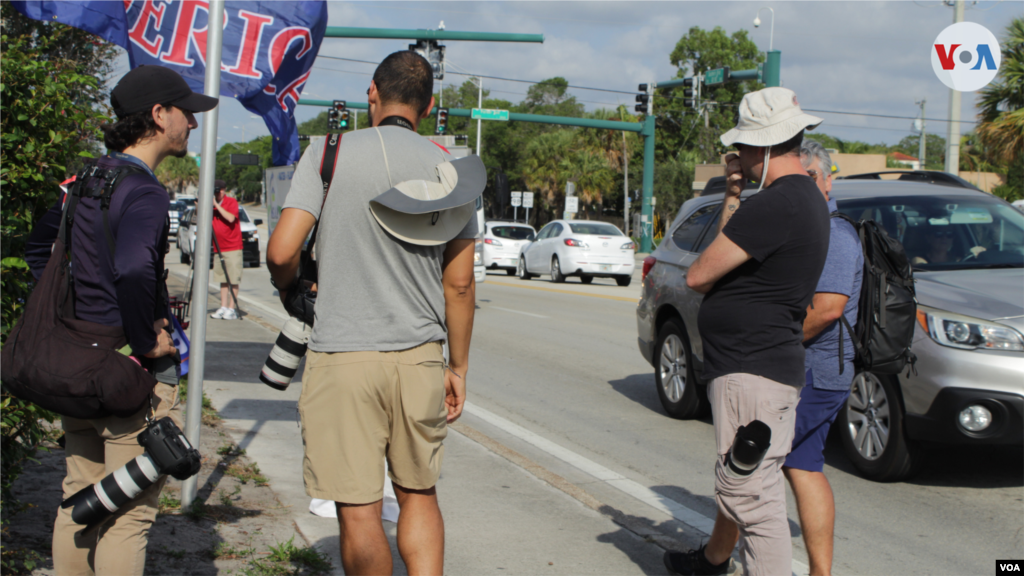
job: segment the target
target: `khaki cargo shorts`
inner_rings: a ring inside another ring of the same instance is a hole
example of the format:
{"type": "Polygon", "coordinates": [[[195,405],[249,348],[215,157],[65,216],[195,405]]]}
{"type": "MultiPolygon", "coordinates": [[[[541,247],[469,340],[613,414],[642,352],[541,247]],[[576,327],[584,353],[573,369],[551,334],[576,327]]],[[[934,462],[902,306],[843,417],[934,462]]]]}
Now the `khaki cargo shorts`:
{"type": "Polygon", "coordinates": [[[301,418],[304,449],[303,476],[307,494],[312,497],[350,504],[371,503],[383,499],[384,461],[387,457],[388,473],[394,484],[412,490],[433,488],[439,478],[444,451],[442,443],[447,433],[442,346],[440,342],[432,342],[404,351],[320,353],[310,350],[307,355],[298,408],[301,418]]]}
{"type": "Polygon", "coordinates": [[[212,256],[212,262],[214,273],[214,281],[221,284],[230,282],[233,286],[239,286],[242,278],[243,260],[243,250],[223,252],[224,264],[222,267],[220,259],[215,252],[212,256]],[[227,269],[228,275],[226,279],[224,272],[225,265],[227,269]]]}

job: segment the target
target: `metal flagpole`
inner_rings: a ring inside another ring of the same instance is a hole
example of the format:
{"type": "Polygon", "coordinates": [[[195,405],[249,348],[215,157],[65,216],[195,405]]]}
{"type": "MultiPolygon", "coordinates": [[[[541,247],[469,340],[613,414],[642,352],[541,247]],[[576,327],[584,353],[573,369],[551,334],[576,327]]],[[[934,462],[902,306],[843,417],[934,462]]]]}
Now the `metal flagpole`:
{"type": "MultiPolygon", "coordinates": [[[[195,269],[193,295],[198,301],[192,306],[191,335],[193,344],[190,351],[185,433],[192,446],[199,446],[201,425],[206,333],[209,272],[211,253],[213,194],[216,165],[216,149],[219,106],[203,114],[203,127],[201,171],[197,203],[198,218],[196,243],[193,253],[195,269]]],[[[209,7],[209,17],[204,94],[216,98],[220,97],[220,67],[223,37],[224,0],[211,0],[209,7]]],[[[198,475],[185,479],[182,486],[182,509],[188,509],[196,498],[198,475]]]]}

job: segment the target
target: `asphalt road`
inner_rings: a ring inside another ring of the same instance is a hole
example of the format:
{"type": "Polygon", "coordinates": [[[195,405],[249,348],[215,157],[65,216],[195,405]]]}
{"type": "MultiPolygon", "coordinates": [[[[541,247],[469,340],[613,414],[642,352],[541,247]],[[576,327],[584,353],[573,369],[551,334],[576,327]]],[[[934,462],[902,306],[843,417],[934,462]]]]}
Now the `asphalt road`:
{"type": "MultiPolygon", "coordinates": [[[[713,484],[714,440],[710,421],[676,421],[660,408],[651,367],[639,354],[636,343],[635,303],[639,295],[639,277],[625,289],[599,279],[587,287],[573,279],[562,285],[547,283],[547,277],[528,281],[493,273],[477,289],[478,304],[468,379],[470,404],[464,422],[606,504],[606,513],[624,515],[635,525],[696,543],[705,537],[706,523],[679,521],[714,517],[713,484]]],[[[1024,558],[1024,456],[1019,449],[934,447],[922,473],[906,483],[878,484],[859,478],[845,457],[839,440],[833,435],[826,451],[826,471],[836,495],[837,513],[834,573],[841,574],[993,574],[996,559],[1024,558]]],[[[244,271],[242,308],[275,323],[279,309],[265,266],[244,271]]],[[[789,494],[795,560],[806,563],[794,504],[789,494]]],[[[183,273],[188,267],[172,264],[172,272],[183,273]]],[[[178,262],[174,248],[167,262],[178,262]]]]}

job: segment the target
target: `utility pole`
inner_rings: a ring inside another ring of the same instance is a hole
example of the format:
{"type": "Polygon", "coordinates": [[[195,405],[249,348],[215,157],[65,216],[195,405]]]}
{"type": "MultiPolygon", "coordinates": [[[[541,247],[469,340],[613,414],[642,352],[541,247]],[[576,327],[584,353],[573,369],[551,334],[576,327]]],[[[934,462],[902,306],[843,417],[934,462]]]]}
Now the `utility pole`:
{"type": "MultiPolygon", "coordinates": [[[[478,118],[477,135],[477,139],[476,154],[479,158],[481,154],[481,139],[482,119],[478,118]]],[[[478,108],[482,109],[482,78],[477,77],[478,89],[478,108]]]]}
{"type": "MultiPolygon", "coordinates": [[[[951,88],[949,103],[949,119],[946,148],[945,172],[955,175],[959,175],[960,122],[961,106],[961,92],[951,88]]],[[[954,6],[954,24],[962,22],[964,18],[964,11],[965,7],[964,0],[947,0],[947,5],[954,6]]]]}
{"type": "Polygon", "coordinates": [[[924,171],[925,167],[926,141],[925,105],[927,100],[923,98],[921,101],[917,102],[921,109],[920,128],[919,157],[918,155],[920,169],[924,171]]]}
{"type": "MultiPolygon", "coordinates": [[[[623,150],[624,178],[623,188],[624,196],[624,231],[626,236],[629,237],[629,208],[630,202],[628,188],[628,152],[626,144],[626,134],[623,130],[622,134],[623,150]]],[[[620,107],[624,118],[625,109],[624,107],[620,107]]]]}

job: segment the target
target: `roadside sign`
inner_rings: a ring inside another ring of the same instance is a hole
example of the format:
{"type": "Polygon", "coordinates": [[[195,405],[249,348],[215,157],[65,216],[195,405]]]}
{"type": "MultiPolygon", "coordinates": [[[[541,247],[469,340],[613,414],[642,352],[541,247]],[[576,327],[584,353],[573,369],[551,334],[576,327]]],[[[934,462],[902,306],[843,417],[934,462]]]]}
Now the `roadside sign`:
{"type": "Polygon", "coordinates": [[[566,184],[566,196],[570,196],[574,195],[576,187],[575,182],[569,180],[566,184]]]}
{"type": "Polygon", "coordinates": [[[252,154],[230,154],[230,165],[245,165],[260,166],[260,159],[258,155],[252,154]]]}
{"type": "Polygon", "coordinates": [[[520,191],[512,191],[510,193],[513,200],[517,199],[521,199],[523,193],[520,191]]]}
{"type": "Polygon", "coordinates": [[[523,192],[522,203],[523,207],[528,208],[533,208],[534,192],[523,192]]]}
{"type": "Polygon", "coordinates": [[[484,109],[474,108],[471,112],[471,119],[489,120],[508,121],[509,119],[509,110],[489,109],[484,109]]]}
{"type": "Polygon", "coordinates": [[[512,196],[511,201],[511,205],[514,207],[518,207],[522,205],[522,201],[521,197],[512,196]]]}
{"type": "Polygon", "coordinates": [[[726,82],[729,78],[728,68],[720,68],[707,71],[704,75],[704,84],[707,85],[720,84],[726,82]]]}
{"type": "Polygon", "coordinates": [[[565,212],[570,213],[578,213],[578,197],[566,197],[565,212]]]}

